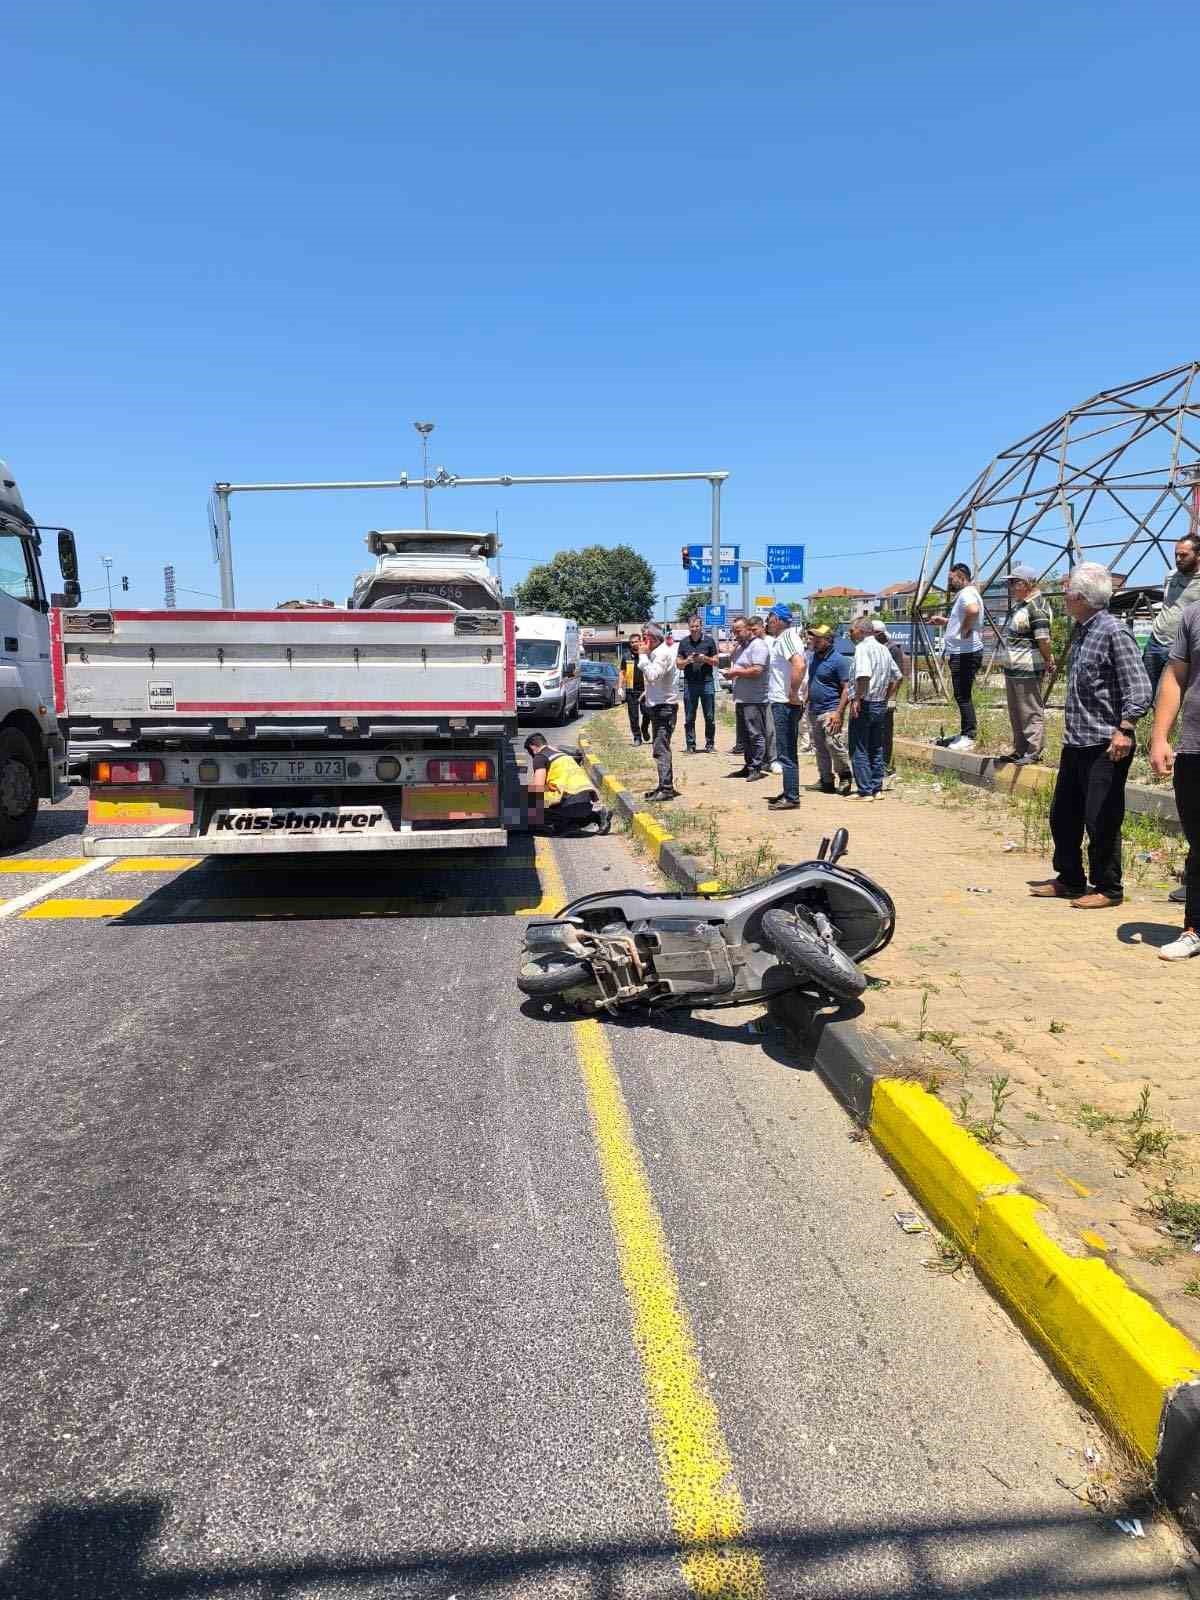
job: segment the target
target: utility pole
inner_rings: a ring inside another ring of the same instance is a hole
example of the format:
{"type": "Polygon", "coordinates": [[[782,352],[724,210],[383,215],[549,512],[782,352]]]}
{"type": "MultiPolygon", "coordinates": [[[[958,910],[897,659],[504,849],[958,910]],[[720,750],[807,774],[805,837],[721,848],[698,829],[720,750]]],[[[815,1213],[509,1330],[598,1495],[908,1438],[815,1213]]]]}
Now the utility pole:
{"type": "Polygon", "coordinates": [[[430,421],[423,422],[417,421],[413,425],[420,435],[422,444],[422,467],[424,514],[424,526],[427,531],[430,526],[429,492],[428,453],[428,437],[434,429],[435,424],[430,421]]]}
{"type": "Polygon", "coordinates": [[[501,568],[500,547],[499,513],[497,508],[494,514],[494,523],[496,539],[496,552],[495,556],[497,585],[500,591],[502,600],[504,593],[501,568]]]}
{"type": "Polygon", "coordinates": [[[107,599],[108,610],[112,610],[112,593],[111,570],[113,563],[113,559],[109,556],[102,556],[101,559],[106,571],[107,599]]]}

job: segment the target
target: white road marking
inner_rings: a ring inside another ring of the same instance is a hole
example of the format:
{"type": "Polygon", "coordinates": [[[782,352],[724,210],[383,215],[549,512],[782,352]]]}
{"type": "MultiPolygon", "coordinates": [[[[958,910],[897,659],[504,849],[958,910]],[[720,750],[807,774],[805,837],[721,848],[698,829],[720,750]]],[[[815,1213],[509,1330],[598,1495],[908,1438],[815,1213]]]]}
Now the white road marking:
{"type": "MultiPolygon", "coordinates": [[[[95,872],[107,868],[115,858],[105,858],[101,857],[70,870],[0,905],[0,920],[16,915],[44,898],[51,896],[95,872]]],[[[179,824],[167,823],[150,830],[150,836],[160,836],[172,831],[179,824]]]]}

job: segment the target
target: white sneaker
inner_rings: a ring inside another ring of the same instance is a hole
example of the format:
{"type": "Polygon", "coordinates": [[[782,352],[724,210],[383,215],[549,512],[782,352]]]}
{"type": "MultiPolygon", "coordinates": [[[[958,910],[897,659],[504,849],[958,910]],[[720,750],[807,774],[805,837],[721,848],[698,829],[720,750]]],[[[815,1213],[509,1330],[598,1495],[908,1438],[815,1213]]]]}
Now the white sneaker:
{"type": "Polygon", "coordinates": [[[1200,955],[1200,934],[1192,930],[1185,930],[1178,939],[1161,948],[1158,953],[1159,959],[1167,961],[1177,961],[1200,955]]]}
{"type": "Polygon", "coordinates": [[[975,746],[975,741],[965,736],[959,736],[951,741],[946,748],[956,751],[966,752],[974,750],[975,746]]]}
{"type": "Polygon", "coordinates": [[[769,767],[769,771],[773,774],[778,775],[782,773],[782,764],[778,761],[773,761],[769,767]]]}

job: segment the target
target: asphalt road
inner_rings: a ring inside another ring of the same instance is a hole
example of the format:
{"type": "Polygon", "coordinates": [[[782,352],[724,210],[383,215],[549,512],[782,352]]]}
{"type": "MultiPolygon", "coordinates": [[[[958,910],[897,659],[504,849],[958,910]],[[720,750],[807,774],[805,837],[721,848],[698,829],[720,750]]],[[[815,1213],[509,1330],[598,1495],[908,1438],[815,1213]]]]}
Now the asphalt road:
{"type": "MultiPolygon", "coordinates": [[[[646,877],[646,866],[615,838],[515,843],[505,860],[268,867],[211,862],[180,871],[96,871],[0,920],[0,1242],[0,1595],[28,1600],[189,1600],[193,1597],[758,1594],[839,1597],[1178,1596],[1167,1533],[1128,1540],[1056,1483],[1083,1484],[1085,1445],[1108,1449],[977,1284],[928,1272],[929,1240],[902,1235],[891,1220],[904,1192],[804,1065],[734,1012],[663,1026],[580,1027],[521,1009],[512,979],[527,914],[567,894],[646,877]],[[744,1540],[715,1578],[679,1544],[715,1508],[744,1540]]],[[[54,882],[38,865],[78,854],[79,808],[47,813],[37,841],[0,880],[0,901],[54,882]]]]}

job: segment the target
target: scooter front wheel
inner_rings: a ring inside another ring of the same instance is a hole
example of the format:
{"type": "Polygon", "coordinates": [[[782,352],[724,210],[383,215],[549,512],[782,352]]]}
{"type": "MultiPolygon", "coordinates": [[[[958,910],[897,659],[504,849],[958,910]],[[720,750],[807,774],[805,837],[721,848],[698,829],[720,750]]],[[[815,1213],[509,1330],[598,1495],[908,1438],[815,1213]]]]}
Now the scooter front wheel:
{"type": "Polygon", "coordinates": [[[785,963],[803,979],[837,1000],[852,1000],[861,995],[867,987],[866,975],[855,962],[835,945],[826,942],[809,919],[801,912],[775,908],[766,912],[762,919],[762,930],[767,941],[785,963]]]}
{"type": "Polygon", "coordinates": [[[588,964],[564,952],[550,951],[524,960],[516,982],[519,990],[528,995],[537,997],[560,996],[577,989],[596,990],[588,964]]]}

